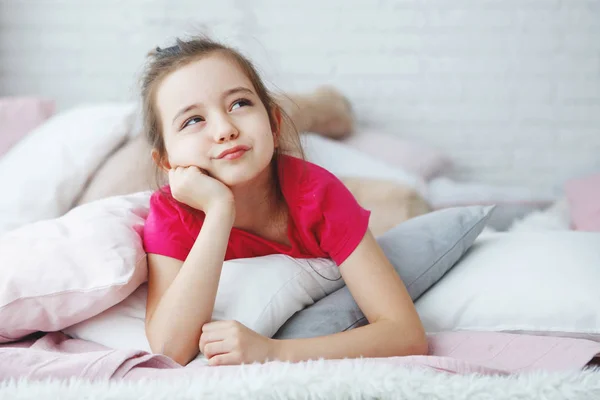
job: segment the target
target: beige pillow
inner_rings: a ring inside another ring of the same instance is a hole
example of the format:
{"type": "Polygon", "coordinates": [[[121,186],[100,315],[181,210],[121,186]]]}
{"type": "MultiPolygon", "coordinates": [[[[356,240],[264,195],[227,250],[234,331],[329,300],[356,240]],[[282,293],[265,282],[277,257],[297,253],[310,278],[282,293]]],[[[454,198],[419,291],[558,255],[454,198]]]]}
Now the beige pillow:
{"type": "Polygon", "coordinates": [[[355,177],[344,177],[341,180],[352,193],[359,203],[365,208],[371,210],[371,215],[369,227],[375,236],[381,235],[402,222],[414,217],[430,212],[431,210],[428,204],[420,194],[411,187],[390,181],[355,177]]]}
{"type": "Polygon", "coordinates": [[[141,135],[132,139],[109,156],[90,181],[75,205],[79,205],[103,198],[112,196],[129,194],[158,188],[156,181],[156,168],[150,156],[151,149],[144,136],[141,135]]]}

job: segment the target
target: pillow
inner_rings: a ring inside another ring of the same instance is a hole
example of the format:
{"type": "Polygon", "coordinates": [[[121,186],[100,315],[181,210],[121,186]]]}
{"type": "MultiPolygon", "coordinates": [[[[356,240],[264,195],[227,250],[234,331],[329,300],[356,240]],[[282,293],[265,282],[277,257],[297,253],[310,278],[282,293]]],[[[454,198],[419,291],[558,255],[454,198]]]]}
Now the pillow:
{"type": "Polygon", "coordinates": [[[570,214],[568,204],[565,197],[553,203],[553,205],[543,210],[537,210],[527,215],[520,219],[515,220],[507,231],[514,232],[537,231],[559,230],[566,231],[570,230],[570,214]]]}
{"type": "Polygon", "coordinates": [[[565,186],[565,191],[570,210],[572,227],[576,230],[585,231],[593,231],[600,232],[600,173],[568,181],[565,186]]]}
{"type": "Polygon", "coordinates": [[[55,105],[54,101],[47,99],[35,97],[8,97],[4,98],[0,98],[0,158],[11,149],[11,148],[31,131],[49,118],[55,112],[55,105]]]}
{"type": "Polygon", "coordinates": [[[440,209],[451,207],[474,205],[494,204],[496,208],[486,226],[502,231],[507,231],[515,221],[526,216],[531,213],[541,210],[549,206],[555,201],[557,196],[550,192],[545,192],[521,186],[514,186],[455,181],[444,176],[430,180],[428,188],[428,201],[433,209],[440,209]]]}
{"type": "MultiPolygon", "coordinates": [[[[260,334],[271,337],[287,319],[297,311],[311,304],[344,285],[337,265],[329,259],[295,259],[285,255],[276,254],[268,256],[224,261],[216,299],[212,320],[236,320],[260,334]]],[[[145,311],[148,286],[144,284],[123,302],[96,316],[63,330],[63,332],[73,337],[98,343],[115,349],[139,349],[151,352],[145,333],[145,311]]]]}
{"type": "Polygon", "coordinates": [[[414,189],[402,184],[384,180],[361,178],[348,177],[340,179],[350,191],[362,207],[371,211],[369,222],[369,228],[374,235],[378,236],[388,231],[398,225],[398,224],[416,216],[424,214],[430,211],[428,204],[422,196],[414,189]]]}
{"type": "Polygon", "coordinates": [[[0,212],[0,234],[28,223],[44,219],[59,217],[71,208],[87,180],[111,151],[122,143],[129,133],[129,126],[133,119],[134,106],[130,104],[112,104],[107,105],[83,106],[58,114],[34,130],[13,147],[9,152],[0,159],[0,173],[4,187],[16,189],[3,191],[0,212]]]}
{"type": "MultiPolygon", "coordinates": [[[[493,206],[472,206],[468,207],[453,208],[437,211],[408,220],[385,234],[377,238],[379,244],[405,284],[412,299],[416,300],[447,273],[468,249],[483,229],[493,210],[493,206]]],[[[294,315],[274,336],[279,339],[314,337],[336,333],[366,324],[366,319],[346,286],[294,315]]]]}
{"type": "Polygon", "coordinates": [[[505,204],[528,205],[542,207],[549,206],[552,202],[556,200],[556,194],[550,191],[542,191],[526,187],[478,183],[476,182],[460,182],[444,177],[440,177],[429,182],[428,187],[428,199],[433,208],[438,209],[451,207],[471,205],[492,204],[499,206],[505,204]]]}
{"type": "Polygon", "coordinates": [[[79,205],[107,197],[129,194],[154,189],[158,186],[156,180],[156,168],[150,156],[151,149],[144,136],[140,135],[130,140],[114,152],[110,154],[89,182],[75,204],[79,205]]]}
{"type": "Polygon", "coordinates": [[[427,198],[427,186],[424,180],[419,176],[401,168],[395,167],[374,157],[335,140],[312,133],[306,133],[301,136],[301,141],[307,160],[328,170],[339,178],[350,177],[375,179],[391,181],[413,188],[421,195],[427,198]]]}
{"type": "Polygon", "coordinates": [[[446,277],[417,301],[417,309],[428,332],[435,332],[459,330],[518,332],[539,335],[555,335],[600,340],[600,291],[597,286],[600,281],[600,234],[594,233],[567,231],[548,231],[546,232],[498,233],[479,238],[462,260],[450,271],[446,277]]]}
{"type": "Polygon", "coordinates": [[[437,176],[452,167],[452,160],[440,151],[429,146],[412,141],[404,140],[394,135],[368,130],[358,130],[341,141],[343,143],[361,151],[387,163],[392,166],[406,170],[420,177],[425,180],[429,180],[437,176]]]}
{"type": "Polygon", "coordinates": [[[36,331],[56,331],[91,317],[120,302],[135,290],[147,277],[146,257],[140,236],[147,213],[150,192],[118,198],[110,198],[74,209],[62,217],[29,224],[0,236],[0,342],[14,341],[36,331]]]}

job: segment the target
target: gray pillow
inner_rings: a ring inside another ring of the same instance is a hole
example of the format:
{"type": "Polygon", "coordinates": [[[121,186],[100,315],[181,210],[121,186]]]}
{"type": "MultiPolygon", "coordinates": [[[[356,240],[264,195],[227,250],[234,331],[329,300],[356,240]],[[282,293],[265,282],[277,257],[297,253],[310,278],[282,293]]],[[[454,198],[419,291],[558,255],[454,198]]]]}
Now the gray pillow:
{"type": "MultiPolygon", "coordinates": [[[[447,273],[470,247],[484,228],[495,206],[470,206],[444,209],[409,219],[376,239],[402,279],[413,301],[419,297],[447,273]]],[[[354,300],[348,288],[346,286],[293,315],[273,337],[277,339],[284,339],[314,337],[337,333],[367,324],[367,320],[354,300]]]]}

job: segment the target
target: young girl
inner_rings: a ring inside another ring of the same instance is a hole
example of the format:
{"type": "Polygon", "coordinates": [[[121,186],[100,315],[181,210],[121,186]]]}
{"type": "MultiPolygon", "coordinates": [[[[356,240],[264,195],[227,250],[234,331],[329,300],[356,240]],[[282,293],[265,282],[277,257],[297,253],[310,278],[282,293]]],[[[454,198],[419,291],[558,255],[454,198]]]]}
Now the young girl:
{"type": "Polygon", "coordinates": [[[168,185],[152,195],[144,235],[149,267],[146,331],[152,351],[167,355],[184,366],[201,351],[211,366],[280,360],[295,361],[320,358],[377,357],[426,354],[427,346],[424,330],[404,285],[368,230],[369,212],[361,207],[342,183],[329,172],[300,158],[282,154],[282,111],[272,98],[249,61],[234,50],[207,39],[199,38],[187,41],[178,40],[176,46],[156,51],[149,63],[142,84],[145,129],[153,147],[152,157],[159,168],[168,173],[168,185]],[[277,340],[260,335],[236,321],[211,321],[223,260],[262,256],[276,253],[302,258],[328,257],[335,261],[345,282],[370,324],[353,330],[323,337],[292,340],[277,340]]]}

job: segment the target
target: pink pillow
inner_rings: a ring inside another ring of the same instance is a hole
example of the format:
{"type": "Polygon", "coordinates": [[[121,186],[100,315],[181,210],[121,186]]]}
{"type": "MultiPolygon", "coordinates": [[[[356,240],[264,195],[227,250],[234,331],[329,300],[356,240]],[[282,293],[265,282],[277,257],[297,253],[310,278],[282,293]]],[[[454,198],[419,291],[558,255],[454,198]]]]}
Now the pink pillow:
{"type": "Polygon", "coordinates": [[[588,176],[570,180],[565,185],[565,191],[570,210],[572,229],[582,231],[600,231],[600,173],[588,176]]]}
{"type": "Polygon", "coordinates": [[[55,105],[54,101],[46,99],[34,97],[6,97],[0,99],[0,157],[4,154],[23,137],[35,128],[52,116],[55,110],[55,105]]]}
{"type": "Polygon", "coordinates": [[[14,341],[37,331],[58,331],[94,316],[119,303],[136,290],[147,278],[146,254],[143,247],[141,234],[148,211],[149,191],[127,196],[110,198],[87,204],[72,210],[60,218],[41,221],[26,225],[0,236],[0,343],[14,341]]]}
{"type": "Polygon", "coordinates": [[[358,129],[355,133],[342,140],[343,143],[376,157],[381,160],[387,163],[407,170],[419,176],[425,180],[431,179],[439,175],[446,169],[451,167],[452,163],[451,159],[441,152],[431,147],[412,141],[405,140],[390,134],[386,134],[370,130],[364,130],[358,129]]]}

